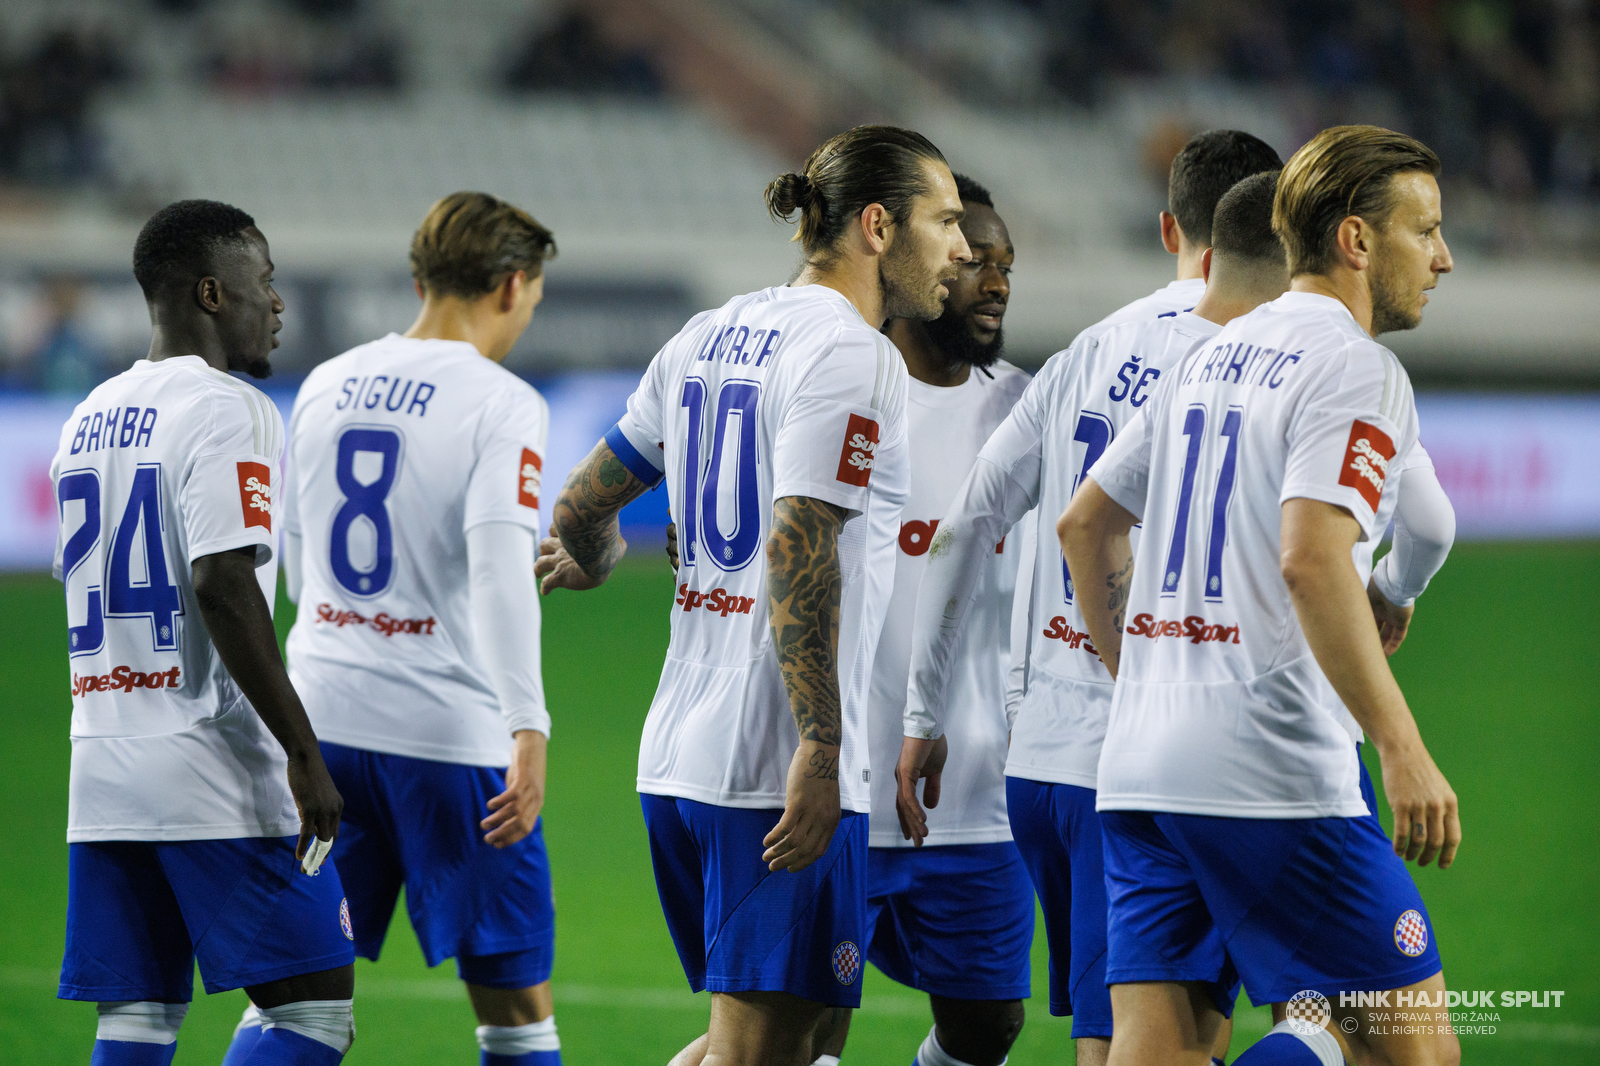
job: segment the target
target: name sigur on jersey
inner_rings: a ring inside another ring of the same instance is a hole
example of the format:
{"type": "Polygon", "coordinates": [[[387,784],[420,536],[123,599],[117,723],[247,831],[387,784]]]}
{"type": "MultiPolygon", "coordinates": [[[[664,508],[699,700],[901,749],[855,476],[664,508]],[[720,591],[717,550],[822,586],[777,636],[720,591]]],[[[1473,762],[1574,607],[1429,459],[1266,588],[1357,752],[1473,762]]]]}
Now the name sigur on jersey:
{"type": "Polygon", "coordinates": [[[1191,361],[1189,373],[1183,384],[1229,381],[1240,384],[1259,386],[1276,389],[1286,381],[1284,375],[1299,364],[1304,350],[1290,353],[1274,348],[1238,343],[1215,345],[1207,355],[1203,364],[1197,359],[1191,361]]]}
{"type": "Polygon", "coordinates": [[[717,361],[747,365],[763,366],[775,357],[782,335],[780,330],[756,329],[753,334],[749,327],[736,324],[715,328],[696,356],[696,361],[717,361]]]}
{"type": "Polygon", "coordinates": [[[149,407],[127,406],[111,408],[82,417],[73,438],[70,454],[75,455],[85,451],[90,452],[112,448],[145,447],[149,445],[158,414],[157,408],[149,407]]]}
{"type": "Polygon", "coordinates": [[[334,406],[334,410],[359,409],[374,410],[381,401],[386,410],[393,412],[404,409],[404,413],[425,417],[428,403],[437,389],[432,383],[380,374],[367,377],[352,377],[345,379],[341,387],[341,398],[334,406]],[[383,388],[387,383],[388,388],[386,395],[383,388]]]}

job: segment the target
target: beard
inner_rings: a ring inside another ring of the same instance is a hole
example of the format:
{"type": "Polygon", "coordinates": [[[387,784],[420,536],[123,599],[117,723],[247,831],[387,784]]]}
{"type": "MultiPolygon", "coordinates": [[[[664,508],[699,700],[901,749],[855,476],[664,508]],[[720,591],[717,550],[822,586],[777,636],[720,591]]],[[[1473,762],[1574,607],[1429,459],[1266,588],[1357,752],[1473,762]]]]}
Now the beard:
{"type": "Polygon", "coordinates": [[[993,338],[986,343],[973,336],[965,315],[947,307],[943,314],[924,325],[934,346],[947,360],[949,366],[968,364],[979,369],[987,369],[1002,357],[1004,346],[1003,329],[997,330],[993,338]]]}
{"type": "Polygon", "coordinates": [[[272,375],[273,371],[268,353],[251,356],[230,355],[227,368],[231,371],[241,371],[256,379],[267,379],[272,375]]]}
{"type": "MultiPolygon", "coordinates": [[[[1391,260],[1386,257],[1376,257],[1369,276],[1369,292],[1372,304],[1371,333],[1376,336],[1384,333],[1414,329],[1420,325],[1421,317],[1420,312],[1412,310],[1403,301],[1406,294],[1398,277],[1398,272],[1390,267],[1391,260]]],[[[1413,298],[1411,306],[1416,305],[1413,298]]]]}
{"type": "Polygon", "coordinates": [[[942,279],[937,272],[926,267],[920,254],[922,249],[906,230],[903,239],[896,240],[883,257],[879,271],[883,295],[883,312],[885,320],[899,318],[928,322],[937,319],[943,311],[945,305],[938,295],[938,287],[942,279]]]}

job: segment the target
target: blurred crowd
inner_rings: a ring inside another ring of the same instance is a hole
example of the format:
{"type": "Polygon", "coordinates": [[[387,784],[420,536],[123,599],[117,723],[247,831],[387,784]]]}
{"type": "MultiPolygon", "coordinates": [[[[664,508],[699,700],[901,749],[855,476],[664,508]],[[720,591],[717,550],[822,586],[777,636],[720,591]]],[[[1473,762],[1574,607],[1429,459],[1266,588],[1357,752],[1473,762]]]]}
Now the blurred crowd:
{"type": "Polygon", "coordinates": [[[0,179],[26,184],[73,183],[92,177],[100,165],[100,149],[90,121],[89,104],[99,89],[127,78],[128,67],[108,32],[59,29],[12,54],[0,54],[0,179]]]}
{"type": "Polygon", "coordinates": [[[926,0],[847,0],[882,38],[970,97],[1004,105],[1037,105],[1063,101],[1092,108],[1126,85],[1162,81],[1183,85],[1226,84],[1269,89],[1296,113],[1297,135],[1373,112],[1375,94],[1384,96],[1396,122],[1440,151],[1450,172],[1469,176],[1495,196],[1519,200],[1537,194],[1600,195],[1600,3],[1595,0],[926,0]]]}

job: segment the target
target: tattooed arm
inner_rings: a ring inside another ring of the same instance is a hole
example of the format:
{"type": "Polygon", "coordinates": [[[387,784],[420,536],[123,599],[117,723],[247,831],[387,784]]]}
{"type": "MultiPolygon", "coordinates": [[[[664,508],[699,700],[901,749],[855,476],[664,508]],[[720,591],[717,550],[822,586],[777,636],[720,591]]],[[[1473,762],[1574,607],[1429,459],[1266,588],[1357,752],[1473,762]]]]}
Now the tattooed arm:
{"type": "Polygon", "coordinates": [[[842,585],[837,539],[847,515],[843,508],[814,498],[790,496],[775,500],[771,533],[767,542],[769,615],[772,640],[801,740],[788,773],[784,815],[763,842],[768,847],[763,857],[771,870],[799,870],[820,858],[827,848],[840,817],[838,766],[842,729],[837,653],[842,585]]]}
{"type": "Polygon", "coordinates": [[[627,547],[620,533],[618,512],[650,487],[635,476],[602,439],[584,461],[571,472],[552,510],[552,532],[556,535],[543,541],[535,573],[543,579],[540,590],[547,594],[555,588],[589,589],[603,584],[627,547]]]}
{"type": "Polygon", "coordinates": [[[1077,599],[1093,644],[1113,678],[1117,677],[1124,620],[1133,566],[1128,532],[1138,519],[1114,501],[1090,476],[1086,476],[1056,526],[1062,551],[1077,588],[1084,591],[1077,599]],[[1104,591],[1098,594],[1088,591],[1098,587],[1104,591]]]}

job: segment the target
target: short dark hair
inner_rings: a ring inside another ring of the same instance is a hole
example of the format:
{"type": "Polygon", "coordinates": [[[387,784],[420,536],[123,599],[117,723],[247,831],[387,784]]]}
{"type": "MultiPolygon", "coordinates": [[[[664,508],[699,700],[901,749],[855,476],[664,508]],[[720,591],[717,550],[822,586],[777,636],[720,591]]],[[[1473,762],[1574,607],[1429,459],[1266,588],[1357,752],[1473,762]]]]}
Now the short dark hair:
{"type": "Polygon", "coordinates": [[[1272,227],[1272,216],[1279,171],[1270,171],[1253,175],[1239,182],[1219,200],[1214,214],[1212,238],[1214,254],[1245,261],[1271,263],[1283,266],[1286,251],[1272,227]]]}
{"type": "Polygon", "coordinates": [[[138,235],[133,251],[133,272],[147,300],[153,300],[162,289],[174,284],[186,284],[205,276],[211,271],[216,252],[225,245],[245,241],[242,231],[255,225],[255,220],[247,213],[230,205],[210,200],[193,199],[175,202],[157,211],[146,223],[138,235]]]}
{"type": "Polygon", "coordinates": [[[1324,273],[1332,263],[1338,227],[1347,217],[1358,216],[1381,230],[1395,206],[1391,179],[1405,172],[1423,172],[1437,176],[1442,166],[1437,155],[1420,140],[1369,124],[1326,128],[1295,152],[1283,171],[1274,205],[1273,224],[1288,253],[1291,276],[1324,273]]]}
{"type": "Polygon", "coordinates": [[[964,202],[976,203],[994,209],[994,204],[989,190],[981,184],[965,174],[953,174],[959,197],[964,202]]]}
{"type": "Polygon", "coordinates": [[[831,138],[813,152],[801,171],[782,174],[766,186],[765,197],[772,218],[786,222],[798,208],[801,217],[796,235],[808,259],[830,260],[841,237],[869,204],[880,203],[896,223],[907,220],[916,197],[928,191],[921,164],[928,159],[944,163],[944,156],[927,138],[911,130],[881,125],[858,126],[831,138]]]}
{"type": "Polygon", "coordinates": [[[1169,177],[1169,208],[1187,238],[1202,246],[1211,245],[1214,213],[1218,202],[1227,191],[1244,178],[1263,171],[1279,169],[1284,165],[1275,150],[1259,138],[1239,130],[1212,130],[1200,134],[1188,141],[1173,160],[1169,177]]]}
{"type": "Polygon", "coordinates": [[[410,251],[412,275],[429,295],[474,298],[490,293],[509,275],[521,269],[531,278],[541,274],[544,262],[558,254],[552,233],[524,210],[487,193],[464,191],[450,194],[435,203],[414,235],[410,251]]]}

